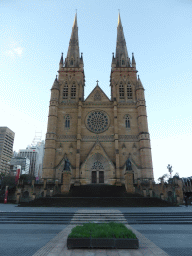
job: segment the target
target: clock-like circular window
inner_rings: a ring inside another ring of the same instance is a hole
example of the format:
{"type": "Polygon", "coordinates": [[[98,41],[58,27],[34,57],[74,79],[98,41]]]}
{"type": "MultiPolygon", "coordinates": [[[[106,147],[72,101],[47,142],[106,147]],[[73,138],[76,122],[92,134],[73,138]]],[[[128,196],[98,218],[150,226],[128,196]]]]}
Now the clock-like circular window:
{"type": "Polygon", "coordinates": [[[105,131],[109,126],[109,119],[106,113],[103,111],[97,110],[99,111],[93,111],[88,114],[86,120],[86,127],[92,132],[97,133],[101,133],[105,131]]]}

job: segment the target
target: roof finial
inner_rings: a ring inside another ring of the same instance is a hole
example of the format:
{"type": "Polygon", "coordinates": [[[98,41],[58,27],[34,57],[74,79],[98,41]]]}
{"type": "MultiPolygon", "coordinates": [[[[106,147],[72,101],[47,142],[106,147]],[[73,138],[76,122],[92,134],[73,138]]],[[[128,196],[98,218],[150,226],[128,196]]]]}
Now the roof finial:
{"type": "Polygon", "coordinates": [[[123,27],[122,26],[120,15],[120,9],[118,9],[119,13],[118,14],[118,26],[119,26],[123,27]]]}
{"type": "Polygon", "coordinates": [[[97,79],[96,83],[97,81],[97,85],[98,87],[98,82],[99,82],[97,79]]]}

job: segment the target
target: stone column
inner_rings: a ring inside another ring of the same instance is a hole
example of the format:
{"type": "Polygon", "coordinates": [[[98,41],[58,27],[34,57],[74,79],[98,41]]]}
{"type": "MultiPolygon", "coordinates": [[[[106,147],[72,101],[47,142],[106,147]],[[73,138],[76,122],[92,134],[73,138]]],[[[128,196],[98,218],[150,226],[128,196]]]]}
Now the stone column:
{"type": "Polygon", "coordinates": [[[146,189],[143,189],[143,196],[146,197],[147,196],[146,189]]]}
{"type": "Polygon", "coordinates": [[[69,193],[70,187],[71,176],[71,172],[69,171],[64,171],[63,174],[63,185],[61,185],[61,192],[62,194],[67,193],[69,193]]]}
{"type": "Polygon", "coordinates": [[[120,186],[122,185],[120,181],[120,177],[121,175],[120,176],[119,161],[119,141],[118,130],[117,113],[117,103],[118,102],[114,101],[114,129],[115,137],[114,135],[115,143],[115,150],[116,166],[116,186],[120,186]]]}
{"type": "Polygon", "coordinates": [[[78,119],[77,124],[78,122],[77,127],[77,143],[76,160],[76,173],[75,177],[76,179],[74,184],[75,186],[79,186],[80,184],[80,155],[81,139],[81,123],[82,107],[82,103],[83,102],[79,101],[78,108],[78,119]]]}
{"type": "Polygon", "coordinates": [[[135,191],[135,189],[133,183],[133,171],[127,171],[125,174],[125,185],[127,193],[134,193],[135,191]]]}

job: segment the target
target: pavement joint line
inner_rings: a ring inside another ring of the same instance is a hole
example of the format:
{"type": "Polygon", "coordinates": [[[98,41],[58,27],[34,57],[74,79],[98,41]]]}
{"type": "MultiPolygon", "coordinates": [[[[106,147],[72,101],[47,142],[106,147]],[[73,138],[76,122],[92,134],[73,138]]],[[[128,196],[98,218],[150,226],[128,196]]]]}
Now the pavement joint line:
{"type": "MultiPolygon", "coordinates": [[[[67,245],[67,237],[73,227],[77,226],[75,225],[69,224],[67,227],[58,234],[44,246],[36,252],[33,256],[66,256],[81,255],[94,256],[98,255],[98,249],[82,249],[78,250],[76,249],[72,249],[68,250],[67,245]]],[[[139,232],[133,228],[128,224],[125,224],[126,227],[130,229],[135,233],[139,240],[139,244],[140,246],[138,250],[137,248],[137,251],[130,249],[123,249],[123,251],[120,249],[111,250],[118,253],[116,254],[119,256],[124,256],[122,255],[131,256],[137,255],[140,256],[169,256],[168,254],[161,249],[139,232]]],[[[105,249],[104,251],[103,249],[103,255],[108,255],[109,249],[105,249]]],[[[119,212],[123,215],[119,210],[114,210],[119,212]]],[[[87,210],[87,212],[88,212],[93,210],[87,210]]]]}

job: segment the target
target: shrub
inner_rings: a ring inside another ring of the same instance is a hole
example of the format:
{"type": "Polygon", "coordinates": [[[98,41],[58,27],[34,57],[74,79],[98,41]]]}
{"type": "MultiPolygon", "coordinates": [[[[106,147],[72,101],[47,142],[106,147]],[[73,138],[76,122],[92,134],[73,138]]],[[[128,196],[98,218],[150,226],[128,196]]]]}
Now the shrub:
{"type": "Polygon", "coordinates": [[[131,238],[135,239],[136,237],[136,235],[123,224],[121,223],[110,222],[110,223],[97,224],[95,223],[86,223],[82,226],[78,226],[74,227],[68,237],[69,238],[90,238],[88,237],[97,238],[114,238],[112,237],[119,238],[131,238]]]}

